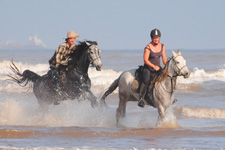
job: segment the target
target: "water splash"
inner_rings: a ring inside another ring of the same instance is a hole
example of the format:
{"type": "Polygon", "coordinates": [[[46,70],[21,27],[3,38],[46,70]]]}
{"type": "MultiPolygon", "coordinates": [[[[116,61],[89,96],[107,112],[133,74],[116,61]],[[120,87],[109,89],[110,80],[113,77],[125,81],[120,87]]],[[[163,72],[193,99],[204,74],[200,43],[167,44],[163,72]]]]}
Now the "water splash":
{"type": "Polygon", "coordinates": [[[157,128],[180,128],[180,126],[177,121],[176,116],[174,114],[173,109],[169,108],[171,109],[168,109],[167,113],[166,111],[165,118],[162,120],[158,120],[157,124],[157,128]]]}

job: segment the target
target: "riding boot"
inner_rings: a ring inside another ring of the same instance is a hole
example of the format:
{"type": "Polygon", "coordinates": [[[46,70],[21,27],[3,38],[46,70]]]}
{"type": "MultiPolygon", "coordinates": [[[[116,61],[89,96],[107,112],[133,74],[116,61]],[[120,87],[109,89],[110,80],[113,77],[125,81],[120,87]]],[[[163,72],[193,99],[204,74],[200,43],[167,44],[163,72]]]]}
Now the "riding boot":
{"type": "Polygon", "coordinates": [[[147,86],[143,83],[141,85],[140,91],[139,95],[140,93],[140,98],[138,102],[138,106],[140,107],[144,107],[145,106],[145,102],[144,98],[147,90],[147,86]]]}

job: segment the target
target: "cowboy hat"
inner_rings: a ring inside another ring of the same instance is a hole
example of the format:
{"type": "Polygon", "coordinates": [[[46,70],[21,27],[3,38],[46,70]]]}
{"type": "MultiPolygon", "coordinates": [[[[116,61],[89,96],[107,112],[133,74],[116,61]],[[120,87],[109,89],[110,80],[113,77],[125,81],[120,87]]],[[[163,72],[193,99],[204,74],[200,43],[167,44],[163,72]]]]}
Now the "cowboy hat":
{"type": "Polygon", "coordinates": [[[80,36],[73,31],[69,31],[68,33],[67,31],[67,38],[64,39],[67,39],[72,38],[76,38],[80,36]]]}

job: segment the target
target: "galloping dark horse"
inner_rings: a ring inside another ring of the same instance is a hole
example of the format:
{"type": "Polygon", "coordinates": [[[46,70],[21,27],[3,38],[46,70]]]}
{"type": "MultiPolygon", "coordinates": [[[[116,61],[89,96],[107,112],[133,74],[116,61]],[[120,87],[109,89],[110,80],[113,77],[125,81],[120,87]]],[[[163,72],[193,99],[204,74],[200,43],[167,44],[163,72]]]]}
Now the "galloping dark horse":
{"type": "Polygon", "coordinates": [[[33,82],[33,91],[39,103],[42,108],[46,108],[55,101],[55,99],[61,100],[72,99],[70,100],[77,98],[78,100],[82,100],[86,99],[90,100],[93,108],[97,103],[96,98],[90,89],[91,87],[91,83],[90,79],[88,75],[88,69],[90,64],[96,67],[96,70],[101,71],[102,67],[100,55],[100,50],[98,47],[97,42],[89,41],[79,42],[76,49],[74,53],[69,56],[70,60],[67,69],[67,82],[63,84],[63,88],[58,89],[54,89],[52,85],[52,77],[51,73],[46,74],[41,76],[29,70],[25,70],[22,74],[18,69],[13,62],[10,67],[12,71],[16,74],[16,77],[12,75],[7,75],[10,77],[21,86],[26,86],[28,82],[33,82]],[[56,94],[57,91],[63,94],[56,94]]]}

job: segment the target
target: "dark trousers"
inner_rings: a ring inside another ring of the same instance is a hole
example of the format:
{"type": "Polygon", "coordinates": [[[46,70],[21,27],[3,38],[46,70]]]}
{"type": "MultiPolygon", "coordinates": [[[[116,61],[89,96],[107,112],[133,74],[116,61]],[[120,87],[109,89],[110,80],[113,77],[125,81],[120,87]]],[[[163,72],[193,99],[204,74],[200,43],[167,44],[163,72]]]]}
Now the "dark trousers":
{"type": "Polygon", "coordinates": [[[154,74],[155,74],[156,71],[152,68],[148,67],[150,66],[144,65],[142,73],[142,77],[143,83],[147,86],[148,86],[151,80],[151,76],[154,74]]]}

